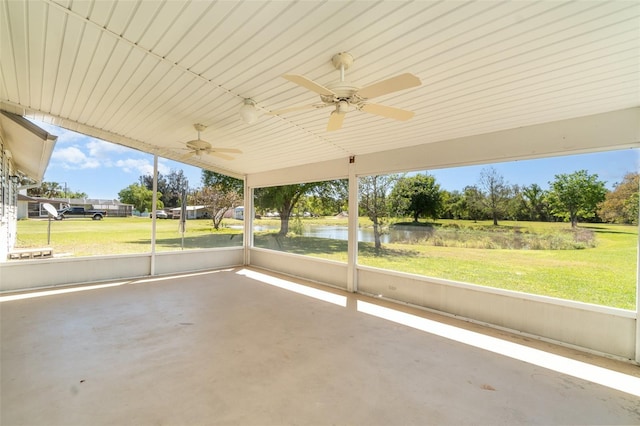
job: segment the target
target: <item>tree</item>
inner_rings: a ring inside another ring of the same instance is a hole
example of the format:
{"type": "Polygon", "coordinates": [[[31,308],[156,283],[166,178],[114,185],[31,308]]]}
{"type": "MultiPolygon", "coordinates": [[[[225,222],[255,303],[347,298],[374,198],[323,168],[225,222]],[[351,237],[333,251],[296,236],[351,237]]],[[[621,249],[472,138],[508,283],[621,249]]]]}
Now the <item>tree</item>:
{"type": "Polygon", "coordinates": [[[278,235],[285,236],[289,231],[289,219],[298,200],[305,194],[309,193],[320,185],[325,184],[322,182],[313,182],[315,183],[295,184],[271,187],[257,188],[254,192],[256,208],[264,210],[273,209],[277,211],[280,218],[281,226],[278,235]]]}
{"type": "Polygon", "coordinates": [[[551,187],[548,196],[548,200],[553,213],[558,216],[570,220],[572,228],[576,227],[578,222],[578,218],[588,218],[595,217],[598,204],[604,200],[606,192],[605,186],[605,182],[599,181],[597,174],[589,175],[586,170],[580,170],[570,174],[565,174],[555,175],[555,180],[549,183],[551,187]]]}
{"type": "MultiPolygon", "coordinates": [[[[167,176],[158,173],[157,187],[157,191],[163,194],[163,201],[165,206],[170,207],[176,207],[180,206],[181,196],[183,189],[188,189],[188,182],[182,170],[173,170],[173,168],[167,176]]],[[[139,183],[151,191],[153,188],[153,177],[150,173],[139,177],[139,183]]]]}
{"type": "Polygon", "coordinates": [[[466,186],[463,191],[464,200],[464,204],[466,207],[466,212],[467,218],[475,222],[482,218],[482,214],[484,203],[484,197],[481,191],[475,186],[466,186]]]}
{"type": "Polygon", "coordinates": [[[73,191],[69,188],[63,187],[59,182],[42,182],[40,186],[27,189],[27,195],[32,197],[55,198],[82,199],[88,198],[87,193],[73,191]]]}
{"type": "Polygon", "coordinates": [[[348,179],[337,179],[339,180],[327,181],[326,183],[315,188],[312,196],[313,202],[309,202],[310,206],[318,206],[322,212],[328,215],[336,215],[348,209],[348,179]]]}
{"type": "Polygon", "coordinates": [[[243,197],[244,191],[244,181],[233,177],[212,171],[202,169],[202,182],[204,186],[214,186],[219,184],[221,189],[225,191],[231,191],[236,193],[243,197]]]}
{"type": "Polygon", "coordinates": [[[378,175],[374,176],[367,176],[359,178],[360,207],[373,223],[375,249],[377,254],[381,248],[381,239],[382,229],[385,224],[385,220],[389,215],[390,207],[389,209],[388,197],[391,190],[398,177],[395,175],[378,175]]]}
{"type": "Polygon", "coordinates": [[[492,217],[494,226],[498,226],[498,219],[502,217],[507,207],[507,203],[509,199],[509,188],[503,177],[492,167],[481,169],[480,177],[478,185],[484,196],[483,200],[484,206],[492,217]]]}
{"type": "Polygon", "coordinates": [[[468,219],[468,208],[464,194],[457,190],[451,191],[441,190],[442,206],[442,210],[440,216],[441,218],[450,219],[468,219]]]}
{"type": "Polygon", "coordinates": [[[525,208],[527,212],[528,219],[534,221],[544,221],[548,219],[547,211],[548,207],[546,203],[547,193],[539,185],[534,183],[522,189],[522,194],[525,208]]]}
{"type": "Polygon", "coordinates": [[[226,212],[241,204],[242,198],[237,192],[228,190],[219,183],[210,186],[206,186],[199,190],[190,196],[192,203],[196,205],[204,205],[209,214],[212,219],[214,229],[218,230],[226,212]]]}
{"type": "Polygon", "coordinates": [[[525,198],[523,192],[524,188],[520,187],[520,186],[516,184],[509,187],[509,194],[506,203],[506,218],[515,221],[520,220],[524,220],[528,218],[528,211],[526,205],[525,198]]]}
{"type": "Polygon", "coordinates": [[[160,191],[163,195],[163,201],[166,206],[175,207],[179,207],[181,203],[182,190],[189,190],[189,184],[187,179],[182,170],[174,170],[172,169],[166,177],[167,182],[165,192],[160,191]]]}
{"type": "MultiPolygon", "coordinates": [[[[139,184],[150,191],[154,190],[153,189],[153,174],[147,174],[139,176],[139,184]]],[[[158,172],[157,187],[157,191],[164,195],[167,190],[167,180],[162,174],[158,172]]]]}
{"type": "Polygon", "coordinates": [[[625,175],[622,182],[615,184],[613,190],[608,192],[605,196],[605,200],[601,203],[598,209],[598,215],[607,222],[632,224],[637,224],[638,220],[639,199],[640,173],[636,172],[630,172],[625,175]]]}
{"type": "Polygon", "coordinates": [[[84,192],[67,191],[65,198],[74,199],[84,199],[89,198],[87,194],[84,192]]]}
{"type": "Polygon", "coordinates": [[[65,197],[64,192],[64,188],[57,182],[42,182],[39,187],[31,188],[27,190],[27,196],[50,198],[61,198],[65,197]]]}
{"type": "Polygon", "coordinates": [[[325,185],[320,185],[308,194],[301,197],[297,204],[296,210],[305,213],[309,212],[315,215],[324,216],[329,216],[336,215],[348,209],[348,179],[338,179],[340,180],[327,181],[325,185]]]}
{"type": "Polygon", "coordinates": [[[435,177],[428,174],[419,174],[411,177],[402,177],[397,180],[390,194],[391,209],[399,215],[404,216],[408,215],[412,216],[414,222],[418,222],[418,219],[422,217],[430,217],[436,220],[442,205],[442,199],[440,187],[436,182],[435,177]]]}
{"type": "MultiPolygon", "coordinates": [[[[142,213],[148,210],[150,211],[152,207],[153,192],[141,184],[132,184],[118,193],[120,202],[133,205],[135,209],[142,213]]],[[[157,207],[162,209],[164,205],[161,200],[162,195],[159,191],[157,194],[157,207]]]]}

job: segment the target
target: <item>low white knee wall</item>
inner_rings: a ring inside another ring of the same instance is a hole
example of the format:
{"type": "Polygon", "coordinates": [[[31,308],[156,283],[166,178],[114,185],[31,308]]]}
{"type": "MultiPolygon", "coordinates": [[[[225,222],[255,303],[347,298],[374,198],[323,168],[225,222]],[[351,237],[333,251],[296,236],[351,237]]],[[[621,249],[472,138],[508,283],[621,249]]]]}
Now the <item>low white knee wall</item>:
{"type": "Polygon", "coordinates": [[[250,265],[264,269],[328,285],[339,288],[346,289],[348,268],[346,263],[299,255],[265,249],[253,248],[250,251],[250,265]]]}
{"type": "MultiPolygon", "coordinates": [[[[11,261],[0,263],[0,291],[4,292],[56,286],[106,281],[125,278],[137,278],[151,275],[152,264],[152,257],[150,253],[138,254],[68,258],[11,261]]],[[[206,249],[156,253],[153,269],[153,275],[161,275],[191,271],[239,266],[243,264],[243,248],[206,249]]]]}

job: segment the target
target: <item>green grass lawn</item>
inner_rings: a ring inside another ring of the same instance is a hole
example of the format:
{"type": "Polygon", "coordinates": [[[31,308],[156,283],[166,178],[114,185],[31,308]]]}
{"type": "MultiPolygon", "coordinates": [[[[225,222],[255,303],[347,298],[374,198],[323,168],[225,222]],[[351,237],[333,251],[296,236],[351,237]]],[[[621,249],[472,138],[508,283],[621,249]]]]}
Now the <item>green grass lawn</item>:
{"type": "MultiPolygon", "coordinates": [[[[627,309],[635,309],[638,233],[636,226],[593,224],[583,224],[579,227],[594,231],[596,245],[592,248],[565,250],[521,250],[436,246],[421,241],[399,244],[383,244],[382,252],[376,253],[372,243],[359,243],[359,264],[429,276],[627,309]]],[[[147,218],[129,217],[93,221],[89,219],[71,219],[51,222],[51,245],[56,255],[65,253],[72,256],[143,253],[150,252],[151,220],[147,218]]],[[[256,232],[255,246],[347,262],[347,242],[342,240],[296,236],[278,237],[272,232],[256,232]]],[[[210,220],[188,220],[184,240],[184,249],[237,246],[242,246],[241,221],[230,219],[222,223],[225,227],[218,231],[213,230],[210,220]]],[[[37,247],[47,245],[47,220],[23,220],[18,222],[18,247],[37,247]]],[[[156,251],[181,250],[181,239],[178,220],[157,220],[156,251]]],[[[566,230],[570,225],[563,223],[500,222],[501,228],[541,234],[566,230]]],[[[304,224],[347,226],[347,218],[302,219],[304,224]]],[[[480,229],[492,227],[489,223],[438,220],[437,226],[472,226],[480,229]]],[[[256,220],[256,225],[280,223],[277,219],[256,220]]],[[[360,227],[372,226],[369,220],[360,218],[360,227]]]]}
{"type": "MultiPolygon", "coordinates": [[[[56,255],[84,256],[114,254],[148,253],[151,249],[151,219],[139,217],[112,217],[99,221],[94,221],[89,218],[75,218],[51,222],[51,245],[56,255]]],[[[184,249],[236,246],[242,246],[242,230],[226,228],[219,231],[214,231],[210,220],[189,220],[184,235],[184,249]]],[[[47,245],[48,220],[22,220],[18,222],[17,247],[38,247],[47,245]]],[[[179,220],[156,220],[156,251],[181,250],[182,236],[179,231],[179,220]]],[[[241,221],[229,220],[229,225],[242,225],[241,221]]]]}
{"type": "MultiPolygon", "coordinates": [[[[359,243],[358,264],[482,285],[627,309],[635,310],[638,233],[636,226],[593,224],[581,224],[581,228],[592,230],[595,235],[596,247],[567,250],[515,250],[433,246],[419,241],[412,244],[384,244],[381,253],[375,253],[373,243],[359,243]]],[[[347,242],[307,237],[277,237],[272,233],[262,233],[255,236],[255,244],[262,247],[342,261],[347,259],[347,242]]],[[[563,223],[512,222],[501,222],[499,227],[543,234],[566,231],[571,225],[563,223]]],[[[463,221],[438,220],[438,226],[456,224],[484,229],[493,227],[490,222],[471,223],[463,221]]],[[[360,220],[360,226],[371,226],[366,220],[360,220]]]]}

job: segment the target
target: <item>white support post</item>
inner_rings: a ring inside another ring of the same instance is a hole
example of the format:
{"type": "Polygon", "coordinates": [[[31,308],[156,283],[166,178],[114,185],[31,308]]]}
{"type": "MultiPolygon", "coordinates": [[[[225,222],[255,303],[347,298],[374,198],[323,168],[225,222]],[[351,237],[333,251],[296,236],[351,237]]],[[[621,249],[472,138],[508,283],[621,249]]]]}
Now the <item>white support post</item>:
{"type": "Polygon", "coordinates": [[[247,178],[245,175],[244,184],[244,211],[243,216],[244,222],[243,244],[244,248],[244,265],[250,265],[250,250],[253,245],[253,222],[254,214],[253,210],[254,206],[253,201],[253,189],[248,186],[247,178]]]}
{"type": "MultiPolygon", "coordinates": [[[[637,255],[636,264],[636,362],[640,363],[640,233],[639,231],[638,244],[638,248],[636,251],[637,255]]],[[[639,207],[638,216],[638,229],[640,232],[640,209],[639,207]]],[[[639,205],[640,204],[640,200],[638,200],[639,205]]],[[[640,191],[640,188],[637,189],[640,191]]]]}
{"type": "Polygon", "coordinates": [[[154,154],[154,159],[153,182],[152,186],[153,190],[151,211],[152,217],[151,248],[150,271],[151,276],[155,275],[155,260],[156,238],[156,221],[157,219],[155,214],[157,206],[158,165],[158,158],[157,154],[154,154]]]}
{"type": "Polygon", "coordinates": [[[358,243],[358,179],[356,175],[355,157],[349,157],[349,178],[348,219],[348,248],[347,246],[348,255],[347,260],[348,264],[347,291],[352,292],[356,292],[358,287],[357,278],[357,265],[358,243]]]}

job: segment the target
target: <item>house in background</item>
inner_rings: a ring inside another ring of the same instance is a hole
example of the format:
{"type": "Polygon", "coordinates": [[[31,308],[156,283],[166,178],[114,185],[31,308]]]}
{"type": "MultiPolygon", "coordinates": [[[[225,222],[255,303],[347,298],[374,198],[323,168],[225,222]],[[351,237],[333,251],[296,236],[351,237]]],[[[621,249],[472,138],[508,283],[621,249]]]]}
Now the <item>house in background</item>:
{"type": "Polygon", "coordinates": [[[56,142],[57,136],[52,135],[20,116],[4,111],[0,111],[0,260],[6,259],[9,252],[15,246],[17,229],[19,192],[40,184],[43,178],[56,142]]]}
{"type": "Polygon", "coordinates": [[[75,204],[73,199],[71,205],[89,205],[92,209],[101,210],[107,210],[107,217],[125,217],[132,216],[134,207],[132,204],[126,204],[122,203],[117,200],[91,199],[87,199],[83,200],[77,200],[82,202],[75,204]]]}
{"type": "Polygon", "coordinates": [[[19,194],[18,199],[18,219],[29,218],[47,217],[47,213],[43,206],[46,202],[58,210],[68,206],[82,206],[88,209],[107,210],[107,217],[127,217],[133,215],[133,205],[121,203],[117,200],[92,199],[88,198],[84,199],[55,198],[35,197],[31,197],[23,194],[19,194]]]}
{"type": "Polygon", "coordinates": [[[67,200],[62,200],[53,198],[37,197],[31,197],[23,193],[19,193],[17,203],[17,219],[35,218],[39,217],[46,218],[48,214],[44,207],[45,202],[49,204],[59,211],[67,205],[67,200]]]}
{"type": "Polygon", "coordinates": [[[244,220],[244,206],[237,206],[233,211],[233,218],[239,220],[244,220]]]}
{"type": "MultiPolygon", "coordinates": [[[[190,220],[193,219],[205,219],[210,217],[209,213],[205,206],[200,205],[198,206],[186,206],[186,219],[190,220]]],[[[178,207],[166,210],[170,213],[172,219],[180,219],[181,215],[181,207],[178,207]]]]}

